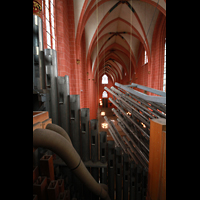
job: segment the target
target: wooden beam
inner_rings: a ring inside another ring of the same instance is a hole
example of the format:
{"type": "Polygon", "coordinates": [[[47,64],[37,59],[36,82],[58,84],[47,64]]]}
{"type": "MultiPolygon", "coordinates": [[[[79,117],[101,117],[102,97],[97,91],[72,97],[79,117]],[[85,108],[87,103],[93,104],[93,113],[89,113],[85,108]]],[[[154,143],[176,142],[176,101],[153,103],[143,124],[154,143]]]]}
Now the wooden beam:
{"type": "MultiPolygon", "coordinates": [[[[33,111],[33,131],[38,128],[40,128],[45,129],[47,125],[47,124],[52,123],[52,119],[48,117],[50,116],[49,115],[48,111],[33,111]]],[[[33,148],[33,153],[36,149],[38,148],[33,148]]]]}
{"type": "Polygon", "coordinates": [[[147,196],[147,200],[165,200],[166,198],[166,119],[162,118],[157,118],[159,119],[154,119],[150,120],[150,135],[149,156],[149,160],[148,179],[147,196]]]}
{"type": "Polygon", "coordinates": [[[49,116],[48,111],[33,111],[33,124],[38,123],[36,122],[41,122],[49,118],[49,116]]]}

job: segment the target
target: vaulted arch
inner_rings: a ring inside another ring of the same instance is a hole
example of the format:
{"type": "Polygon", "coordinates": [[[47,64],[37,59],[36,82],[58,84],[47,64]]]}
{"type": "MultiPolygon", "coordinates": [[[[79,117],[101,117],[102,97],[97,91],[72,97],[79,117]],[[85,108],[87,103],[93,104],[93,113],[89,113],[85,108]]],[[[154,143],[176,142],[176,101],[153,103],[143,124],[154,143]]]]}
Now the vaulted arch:
{"type": "MultiPolygon", "coordinates": [[[[115,43],[116,44],[113,44],[109,46],[105,49],[105,52],[109,51],[111,49],[115,49],[117,53],[118,52],[119,52],[124,55],[128,58],[129,58],[130,54],[130,52],[126,50],[123,46],[120,45],[115,43]]],[[[92,69],[94,73],[94,77],[95,76],[97,69],[98,71],[99,63],[97,63],[97,59],[98,61],[102,59],[103,59],[104,53],[103,51],[95,60],[94,64],[92,69]]],[[[127,65],[125,65],[124,59],[123,61],[120,57],[120,59],[116,57],[115,59],[122,65],[125,71],[129,72],[129,69],[127,65]]],[[[133,56],[132,55],[130,59],[131,64],[132,65],[130,66],[134,68],[136,63],[133,56]]],[[[107,56],[108,58],[108,55],[107,56]]]]}
{"type": "Polygon", "coordinates": [[[130,79],[136,70],[140,56],[139,48],[143,47],[147,53],[148,59],[148,66],[151,67],[152,42],[154,29],[159,13],[166,17],[166,0],[151,0],[129,1],[91,0],[81,0],[77,1],[74,1],[75,13],[75,30],[76,52],[76,56],[80,56],[79,50],[80,51],[82,35],[84,30],[86,58],[86,66],[90,66],[92,69],[92,75],[95,79],[97,74],[107,63],[113,68],[109,73],[116,74],[114,76],[122,80],[125,73],[130,74],[130,79]],[[115,59],[119,64],[108,60],[115,59]]]}

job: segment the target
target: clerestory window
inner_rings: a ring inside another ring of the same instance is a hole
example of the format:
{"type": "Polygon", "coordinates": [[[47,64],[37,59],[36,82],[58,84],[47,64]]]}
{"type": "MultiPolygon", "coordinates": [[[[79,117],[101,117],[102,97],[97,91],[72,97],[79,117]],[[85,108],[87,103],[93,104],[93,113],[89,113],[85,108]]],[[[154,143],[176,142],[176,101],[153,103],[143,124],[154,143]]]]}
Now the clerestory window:
{"type": "Polygon", "coordinates": [[[55,0],[43,0],[43,1],[45,5],[45,18],[46,26],[47,42],[47,48],[55,49],[55,20],[54,16],[55,8],[55,0]]]}
{"type": "Polygon", "coordinates": [[[166,92],[166,39],[165,37],[165,41],[164,54],[164,66],[163,79],[163,91],[166,92]]]}
{"type": "Polygon", "coordinates": [[[148,63],[148,57],[146,52],[145,50],[144,59],[144,64],[148,63]]]}

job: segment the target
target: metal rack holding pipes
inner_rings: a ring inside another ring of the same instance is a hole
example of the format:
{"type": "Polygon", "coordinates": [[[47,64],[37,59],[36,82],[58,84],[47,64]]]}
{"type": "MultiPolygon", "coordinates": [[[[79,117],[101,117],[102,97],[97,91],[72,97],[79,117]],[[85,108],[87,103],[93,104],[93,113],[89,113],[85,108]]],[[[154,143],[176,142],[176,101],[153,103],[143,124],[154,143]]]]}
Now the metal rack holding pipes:
{"type": "MultiPolygon", "coordinates": [[[[113,95],[113,98],[108,99],[117,107],[112,109],[113,112],[117,117],[118,124],[123,132],[124,132],[126,136],[120,139],[123,141],[127,140],[131,142],[128,144],[127,148],[133,147],[135,151],[132,150],[135,156],[132,156],[133,159],[138,160],[140,164],[144,166],[143,161],[148,165],[149,142],[150,132],[150,119],[159,118],[166,118],[166,104],[160,103],[159,97],[147,95],[143,96],[143,94],[129,87],[132,86],[144,89],[150,92],[158,94],[163,96],[163,98],[166,98],[166,94],[164,92],[160,91],[137,84],[133,84],[128,86],[117,83],[114,84],[119,87],[118,89],[114,87],[109,88],[105,87],[105,90],[113,95]],[[149,101],[150,97],[154,97],[150,99],[155,101],[149,101]],[[137,156],[140,155],[141,159],[137,156]]],[[[115,130],[115,132],[110,128],[113,132],[115,136],[119,136],[115,130]]],[[[110,122],[108,126],[111,127],[115,125],[110,122]]],[[[131,149],[127,150],[130,152],[131,149]]],[[[161,100],[164,101],[164,99],[161,100]]]]}
{"type": "MultiPolygon", "coordinates": [[[[113,122],[106,116],[103,117],[108,124],[108,130],[113,138],[115,144],[115,148],[121,148],[122,152],[122,155],[128,155],[129,167],[133,165],[137,168],[137,170],[134,168],[137,172],[141,170],[141,174],[135,173],[134,177],[130,174],[130,181],[134,184],[129,186],[130,188],[130,199],[141,196],[144,200],[147,194],[147,176],[149,161],[149,151],[150,129],[150,120],[158,118],[166,118],[166,95],[164,92],[153,89],[135,84],[127,86],[117,83],[114,84],[119,88],[113,87],[109,88],[105,87],[104,89],[108,92],[114,96],[108,99],[114,104],[116,108],[112,108],[113,113],[117,116],[118,125],[126,136],[121,137],[118,131],[113,122]],[[156,94],[163,96],[161,97],[155,96],[145,95],[130,87],[137,87],[156,94]],[[141,183],[137,182],[139,181],[137,177],[141,175],[141,183]],[[136,182],[136,191],[133,187],[136,182]],[[131,181],[136,181],[135,183],[131,181]],[[133,189],[134,192],[131,191],[133,189]]],[[[123,184],[126,184],[125,179],[123,179],[123,184]]],[[[123,194],[125,194],[126,189],[123,189],[123,194]]],[[[120,184],[118,179],[116,185],[120,184]]],[[[123,166],[124,169],[127,166],[123,166]]],[[[131,170],[128,172],[131,173],[131,170]]],[[[129,176],[126,176],[127,179],[129,176]]]]}

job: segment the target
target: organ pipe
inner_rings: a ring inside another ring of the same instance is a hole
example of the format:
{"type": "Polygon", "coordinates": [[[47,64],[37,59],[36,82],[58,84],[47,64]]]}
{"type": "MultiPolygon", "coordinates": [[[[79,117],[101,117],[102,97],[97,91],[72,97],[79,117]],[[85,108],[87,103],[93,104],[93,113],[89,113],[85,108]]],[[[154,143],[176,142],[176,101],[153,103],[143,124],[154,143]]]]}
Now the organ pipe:
{"type": "Polygon", "coordinates": [[[87,169],[81,159],[79,155],[71,144],[69,140],[68,140],[62,135],[52,130],[46,129],[42,129],[38,128],[33,131],[33,147],[37,148],[38,147],[46,148],[49,149],[57,154],[67,165],[71,170],[85,185],[85,186],[95,194],[106,200],[111,200],[106,190],[107,190],[107,186],[104,184],[100,184],[96,182],[87,169]]]}

